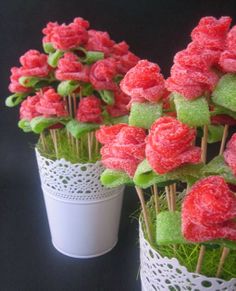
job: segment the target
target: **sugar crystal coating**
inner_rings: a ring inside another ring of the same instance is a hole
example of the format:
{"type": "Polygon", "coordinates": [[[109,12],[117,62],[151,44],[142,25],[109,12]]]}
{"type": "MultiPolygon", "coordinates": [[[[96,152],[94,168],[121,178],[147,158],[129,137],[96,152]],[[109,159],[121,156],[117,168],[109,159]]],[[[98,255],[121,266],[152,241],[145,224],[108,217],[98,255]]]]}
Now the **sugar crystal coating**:
{"type": "Polygon", "coordinates": [[[236,198],[233,192],[232,193],[223,178],[219,176],[210,176],[199,181],[192,187],[184,200],[182,207],[182,231],[185,238],[190,241],[195,242],[202,242],[222,238],[232,240],[236,240],[236,223],[233,221],[236,216],[236,198]]]}

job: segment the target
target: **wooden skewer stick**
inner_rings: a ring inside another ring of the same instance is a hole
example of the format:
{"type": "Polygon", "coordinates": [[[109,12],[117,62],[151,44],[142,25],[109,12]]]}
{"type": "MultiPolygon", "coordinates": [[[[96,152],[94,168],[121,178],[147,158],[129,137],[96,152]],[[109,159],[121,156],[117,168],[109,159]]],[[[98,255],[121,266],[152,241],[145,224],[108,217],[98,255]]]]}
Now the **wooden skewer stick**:
{"type": "MultiPolygon", "coordinates": [[[[204,125],[202,141],[201,142],[201,157],[202,161],[205,165],[206,162],[207,152],[207,148],[208,130],[208,126],[206,125],[204,125]]],[[[201,272],[202,265],[205,252],[205,248],[206,249],[204,245],[201,245],[198,259],[196,268],[196,272],[199,273],[201,272]]]]}
{"type": "Polygon", "coordinates": [[[205,125],[203,131],[203,135],[201,143],[201,158],[203,163],[206,163],[207,150],[207,146],[208,132],[208,127],[209,126],[205,125]]]}
{"type": "Polygon", "coordinates": [[[155,203],[155,209],[157,215],[160,211],[160,203],[159,198],[157,185],[155,183],[153,186],[154,199],[155,203]]]}
{"type": "Polygon", "coordinates": [[[91,159],[92,154],[91,151],[91,144],[90,133],[87,134],[88,144],[88,150],[89,162],[91,159]]]}
{"type": "Polygon", "coordinates": [[[171,210],[174,211],[176,210],[176,184],[172,184],[171,186],[170,184],[170,188],[171,204],[171,210]]]}
{"type": "Polygon", "coordinates": [[[206,249],[204,245],[201,245],[198,259],[196,269],[196,273],[200,273],[201,271],[203,260],[205,253],[205,249],[206,249]]]}
{"type": "MultiPolygon", "coordinates": [[[[225,261],[228,255],[229,255],[230,249],[226,247],[224,247],[222,251],[222,252],[218,267],[216,274],[217,277],[220,277],[223,267],[225,261]]],[[[225,125],[224,128],[223,134],[222,138],[221,143],[219,154],[220,155],[222,155],[223,154],[229,129],[229,125],[225,125]]]]}
{"type": "Polygon", "coordinates": [[[222,252],[220,260],[216,274],[216,277],[220,277],[223,267],[223,266],[228,255],[230,251],[230,249],[225,247],[224,247],[222,252]]]}
{"type": "Polygon", "coordinates": [[[146,206],[144,197],[142,189],[136,186],[135,187],[141,204],[144,220],[148,236],[149,241],[152,243],[153,241],[152,235],[150,227],[150,223],[148,213],[146,206]]]}
{"type": "Polygon", "coordinates": [[[169,188],[168,186],[165,186],[166,197],[168,206],[168,209],[170,212],[171,208],[171,200],[169,188]]]}
{"type": "Polygon", "coordinates": [[[79,141],[76,137],[76,153],[79,158],[79,141]]]}
{"type": "Polygon", "coordinates": [[[44,152],[47,148],[45,139],[44,132],[41,132],[40,134],[40,138],[43,148],[44,152]]]}
{"type": "Polygon", "coordinates": [[[228,134],[229,129],[229,125],[225,125],[224,128],[223,134],[221,142],[220,150],[219,155],[222,155],[225,147],[226,141],[228,134]]]}
{"type": "Polygon", "coordinates": [[[55,132],[55,130],[51,129],[50,131],[52,139],[54,146],[56,157],[58,160],[58,151],[57,138],[55,132]]]}
{"type": "Polygon", "coordinates": [[[76,117],[77,109],[76,95],[74,94],[71,96],[73,97],[73,101],[74,113],[74,117],[76,117]]]}

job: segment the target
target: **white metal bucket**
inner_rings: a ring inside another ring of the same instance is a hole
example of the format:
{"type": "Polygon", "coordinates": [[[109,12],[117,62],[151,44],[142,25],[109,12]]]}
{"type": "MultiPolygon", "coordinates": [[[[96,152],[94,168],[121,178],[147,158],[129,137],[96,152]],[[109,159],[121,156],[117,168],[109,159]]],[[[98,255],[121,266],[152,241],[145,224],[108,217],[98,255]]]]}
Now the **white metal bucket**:
{"type": "Polygon", "coordinates": [[[104,169],[100,162],[85,164],[73,164],[63,159],[54,161],[41,156],[36,149],[36,154],[47,213],[52,240],[53,245],[57,250],[66,255],[77,258],[87,258],[99,256],[110,251],[116,244],[118,240],[118,234],[124,187],[108,189],[101,185],[99,179],[101,173],[104,169]]]}

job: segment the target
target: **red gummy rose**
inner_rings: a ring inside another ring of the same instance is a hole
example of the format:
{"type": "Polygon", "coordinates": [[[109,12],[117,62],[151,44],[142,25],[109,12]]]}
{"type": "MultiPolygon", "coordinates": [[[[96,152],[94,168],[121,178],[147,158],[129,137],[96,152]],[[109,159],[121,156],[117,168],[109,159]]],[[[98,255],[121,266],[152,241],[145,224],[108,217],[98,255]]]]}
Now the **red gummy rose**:
{"type": "Polygon", "coordinates": [[[133,176],[139,163],[145,158],[145,139],[146,135],[144,130],[140,128],[130,126],[123,124],[125,125],[118,125],[103,127],[97,131],[96,136],[99,142],[103,143],[105,145],[101,148],[102,162],[107,168],[126,172],[129,176],[133,176]]]}
{"type": "Polygon", "coordinates": [[[146,148],[146,157],[153,170],[159,174],[164,174],[181,166],[187,163],[195,164],[200,162],[201,156],[201,149],[192,145],[196,137],[196,133],[195,129],[191,128],[172,117],[160,117],[152,126],[150,132],[146,140],[147,143],[146,148]]]}
{"type": "Polygon", "coordinates": [[[236,72],[236,26],[234,26],[229,32],[227,36],[226,43],[226,47],[224,51],[222,53],[220,57],[219,63],[222,68],[225,72],[234,73],[236,72]]]}
{"type": "Polygon", "coordinates": [[[117,62],[117,71],[121,74],[125,74],[133,67],[137,64],[140,59],[134,54],[133,53],[129,51],[129,47],[126,42],[123,41],[119,43],[114,45],[113,48],[112,56],[117,62]]]}
{"type": "Polygon", "coordinates": [[[223,50],[224,48],[226,36],[231,23],[231,18],[229,17],[222,17],[218,19],[217,19],[213,17],[203,17],[199,22],[199,23],[193,30],[191,34],[192,40],[198,44],[200,46],[205,48],[209,48],[215,50],[223,50]]]}
{"type": "Polygon", "coordinates": [[[108,59],[100,60],[93,64],[90,70],[90,76],[89,74],[90,81],[94,88],[98,90],[113,90],[117,89],[117,85],[114,83],[113,78],[117,75],[116,64],[115,60],[111,58],[106,58],[108,59]]]}
{"type": "Polygon", "coordinates": [[[104,52],[105,56],[109,55],[114,44],[114,41],[110,39],[110,37],[108,33],[106,32],[93,30],[89,30],[88,33],[88,41],[85,48],[89,51],[97,51],[104,52]]]}
{"type": "Polygon", "coordinates": [[[11,67],[11,74],[10,78],[11,84],[10,82],[9,88],[10,92],[15,93],[25,93],[30,91],[30,89],[23,86],[19,83],[19,78],[23,76],[22,72],[22,68],[13,67],[12,69],[11,67]]]}
{"type": "Polygon", "coordinates": [[[228,164],[232,171],[235,176],[236,176],[236,134],[233,134],[230,140],[227,144],[226,149],[224,152],[224,159],[227,164],[228,164]]]}
{"type": "Polygon", "coordinates": [[[26,76],[27,77],[31,76],[38,77],[47,77],[50,71],[50,68],[47,62],[47,55],[43,54],[36,50],[28,50],[24,55],[20,57],[20,62],[22,65],[21,72],[22,76],[26,76]]]}
{"type": "Polygon", "coordinates": [[[40,114],[41,115],[45,117],[63,117],[68,115],[68,113],[65,108],[65,104],[61,96],[52,88],[49,87],[35,94],[39,97],[39,101],[36,105],[36,109],[40,114]]]}
{"type": "Polygon", "coordinates": [[[64,54],[63,58],[60,59],[58,63],[58,68],[56,71],[56,78],[60,80],[76,80],[85,82],[89,82],[89,67],[87,66],[82,65],[79,61],[76,55],[75,55],[71,52],[69,52],[64,54]]]}
{"type": "Polygon", "coordinates": [[[235,126],[236,124],[236,119],[233,118],[227,115],[221,114],[220,115],[216,115],[211,117],[211,123],[215,125],[224,125],[235,126]]]}
{"type": "Polygon", "coordinates": [[[101,107],[101,103],[100,99],[92,95],[93,96],[89,96],[82,98],[82,99],[79,104],[79,105],[76,118],[80,121],[83,122],[89,122],[100,123],[102,122],[102,118],[101,114],[102,112],[101,107]]]}
{"type": "Polygon", "coordinates": [[[130,101],[130,97],[124,93],[119,89],[115,91],[114,90],[115,104],[111,106],[107,106],[107,110],[109,114],[113,117],[117,117],[121,116],[126,115],[130,112],[129,111],[127,108],[127,104],[128,105],[130,101]]]}
{"type": "Polygon", "coordinates": [[[87,28],[89,27],[89,23],[85,20],[81,18],[75,18],[73,22],[68,25],[62,24],[63,25],[59,25],[56,23],[49,23],[45,29],[43,29],[43,33],[46,35],[43,40],[44,43],[49,42],[53,44],[54,48],[62,50],[66,50],[78,47],[86,43],[88,39],[88,35],[87,28]]]}
{"type": "Polygon", "coordinates": [[[37,95],[35,96],[30,96],[25,100],[21,103],[20,110],[20,119],[25,119],[29,121],[35,117],[39,116],[40,114],[36,109],[36,104],[40,103],[39,102],[40,97],[37,95]]]}
{"type": "Polygon", "coordinates": [[[236,224],[233,220],[236,216],[236,197],[234,193],[230,191],[228,186],[222,177],[218,176],[210,176],[199,181],[191,188],[183,203],[182,210],[182,231],[185,238],[190,241],[195,242],[202,242],[210,240],[222,238],[232,240],[236,240],[236,224]]]}
{"type": "Polygon", "coordinates": [[[137,65],[130,70],[125,76],[123,80],[121,81],[120,86],[123,92],[130,96],[131,96],[131,102],[146,102],[144,101],[157,102],[161,98],[165,90],[164,84],[165,84],[163,76],[160,73],[160,69],[158,65],[147,61],[148,60],[142,60],[137,63],[137,65]]]}

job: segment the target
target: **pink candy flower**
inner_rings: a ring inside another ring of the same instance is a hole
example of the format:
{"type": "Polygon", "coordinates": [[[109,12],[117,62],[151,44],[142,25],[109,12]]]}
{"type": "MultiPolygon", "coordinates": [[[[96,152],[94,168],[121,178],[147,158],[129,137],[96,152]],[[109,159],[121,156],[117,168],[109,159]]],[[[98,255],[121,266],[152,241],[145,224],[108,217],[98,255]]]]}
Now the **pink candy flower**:
{"type": "Polygon", "coordinates": [[[125,115],[129,113],[129,109],[128,111],[127,106],[128,105],[130,101],[130,97],[124,93],[119,89],[115,91],[114,90],[115,103],[116,104],[107,106],[107,110],[109,114],[113,117],[117,117],[125,115]]]}
{"type": "Polygon", "coordinates": [[[24,55],[20,57],[20,62],[22,65],[21,71],[22,75],[27,77],[31,76],[38,77],[47,77],[50,71],[50,68],[47,62],[47,55],[43,54],[36,50],[28,50],[24,55]]]}
{"type": "Polygon", "coordinates": [[[160,69],[158,65],[147,61],[148,60],[140,60],[136,66],[129,70],[122,81],[121,80],[120,86],[123,92],[130,96],[131,96],[131,102],[146,102],[144,101],[156,102],[160,100],[165,90],[165,85],[163,76],[160,73],[160,69]]]}
{"type": "Polygon", "coordinates": [[[89,82],[89,67],[87,66],[82,65],[79,61],[76,55],[71,52],[67,52],[69,53],[64,54],[63,58],[60,59],[58,63],[58,68],[56,71],[56,78],[60,80],[76,80],[85,82],[89,82]]]}
{"type": "Polygon", "coordinates": [[[198,25],[194,28],[191,35],[193,42],[184,50],[177,53],[174,59],[174,64],[171,70],[171,76],[166,81],[166,86],[168,90],[176,92],[183,95],[187,99],[195,99],[203,95],[207,92],[211,92],[214,88],[219,79],[216,73],[212,70],[212,66],[217,65],[222,51],[225,45],[226,36],[232,19],[228,17],[222,17],[219,19],[212,17],[205,17],[200,20],[198,25]]]}
{"type": "Polygon", "coordinates": [[[22,72],[22,68],[14,67],[12,68],[11,69],[11,74],[10,78],[11,84],[10,82],[9,88],[10,92],[15,93],[25,93],[30,91],[30,89],[23,86],[19,83],[19,78],[23,76],[22,72]]]}
{"type": "Polygon", "coordinates": [[[96,132],[96,136],[97,140],[105,145],[101,148],[102,162],[107,168],[115,170],[122,171],[126,172],[129,176],[133,176],[139,163],[145,158],[145,136],[146,138],[145,130],[135,127],[124,124],[118,124],[120,125],[108,126],[104,126],[96,132]]]}
{"type": "Polygon", "coordinates": [[[103,53],[107,56],[109,55],[114,44],[114,41],[110,39],[110,37],[108,33],[106,32],[93,30],[89,30],[88,33],[88,41],[85,47],[88,51],[96,51],[105,52],[103,53]]]}
{"type": "Polygon", "coordinates": [[[226,43],[226,47],[224,51],[222,53],[220,57],[219,63],[222,68],[225,72],[234,73],[236,72],[236,26],[234,26],[229,32],[227,36],[226,43]]]}
{"type": "Polygon", "coordinates": [[[90,76],[89,74],[90,81],[94,88],[98,90],[113,90],[117,89],[117,86],[113,80],[113,78],[117,75],[116,62],[115,60],[111,58],[106,58],[108,59],[100,60],[93,64],[90,70],[90,76]]]}
{"type": "Polygon", "coordinates": [[[79,104],[76,119],[82,122],[87,122],[100,123],[102,122],[102,118],[101,114],[102,112],[101,107],[101,103],[100,99],[92,95],[93,96],[89,96],[82,98],[82,99],[79,104]]]}
{"type": "Polygon", "coordinates": [[[40,114],[36,109],[36,105],[39,103],[40,97],[39,95],[34,95],[36,96],[31,96],[27,97],[27,99],[22,102],[20,108],[20,119],[25,119],[29,121],[35,117],[40,116],[40,114]]]}
{"type": "Polygon", "coordinates": [[[199,163],[201,158],[201,149],[192,145],[196,137],[196,131],[172,117],[161,117],[154,122],[152,126],[149,134],[146,140],[147,143],[146,148],[146,157],[153,170],[159,174],[164,174],[169,172],[183,165],[188,163],[193,164],[199,163]]]}
{"type": "Polygon", "coordinates": [[[62,50],[66,50],[78,47],[86,43],[88,39],[88,34],[87,30],[89,26],[89,23],[85,20],[81,18],[75,18],[73,22],[68,25],[62,24],[63,25],[59,25],[56,23],[49,23],[46,28],[43,29],[43,32],[45,35],[43,42],[49,42],[53,44],[54,48],[62,50]]]}
{"type": "Polygon", "coordinates": [[[227,144],[226,149],[224,152],[224,159],[227,164],[228,164],[232,171],[235,176],[236,174],[236,134],[233,134],[230,140],[227,144]]]}

